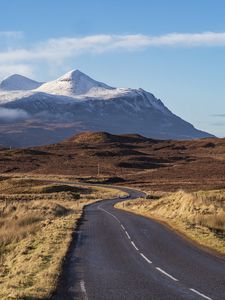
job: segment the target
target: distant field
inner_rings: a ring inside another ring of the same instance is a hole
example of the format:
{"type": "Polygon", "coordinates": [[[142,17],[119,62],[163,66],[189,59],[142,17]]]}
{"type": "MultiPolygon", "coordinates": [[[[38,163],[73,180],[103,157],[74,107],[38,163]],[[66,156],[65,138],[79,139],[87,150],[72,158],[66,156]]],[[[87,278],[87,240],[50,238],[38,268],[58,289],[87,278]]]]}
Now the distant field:
{"type": "Polygon", "coordinates": [[[215,190],[211,191],[203,191],[187,193],[189,192],[180,191],[173,193],[157,193],[149,194],[148,199],[139,199],[132,201],[126,201],[116,204],[116,207],[122,209],[162,221],[174,229],[201,245],[217,251],[218,252],[225,255],[225,190],[215,190]]]}
{"type": "Polygon", "coordinates": [[[2,177],[0,181],[0,292],[0,299],[43,299],[50,296],[56,285],[58,276],[60,272],[63,259],[70,243],[73,231],[85,205],[103,199],[112,197],[122,193],[116,190],[94,187],[90,188],[85,186],[60,184],[48,184],[46,181],[21,178],[12,178],[2,177]]]}
{"type": "Polygon", "coordinates": [[[24,173],[33,174],[49,174],[73,176],[75,178],[90,178],[104,181],[110,179],[112,183],[118,183],[140,188],[146,190],[175,191],[180,188],[191,191],[213,189],[225,189],[225,139],[212,138],[188,141],[184,141],[164,140],[164,141],[148,139],[135,134],[125,135],[113,135],[106,133],[98,132],[100,133],[83,133],[73,137],[61,143],[52,145],[23,149],[4,149],[0,150],[0,169],[2,174],[19,174],[24,173]]]}

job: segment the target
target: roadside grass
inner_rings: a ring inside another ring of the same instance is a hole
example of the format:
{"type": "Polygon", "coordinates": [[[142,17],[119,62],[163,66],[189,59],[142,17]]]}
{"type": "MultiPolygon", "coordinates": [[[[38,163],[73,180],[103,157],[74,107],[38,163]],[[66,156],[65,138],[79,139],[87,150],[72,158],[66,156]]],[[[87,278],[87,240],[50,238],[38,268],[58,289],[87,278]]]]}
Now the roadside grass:
{"type": "Polygon", "coordinates": [[[214,250],[221,254],[225,254],[225,190],[200,191],[189,193],[181,190],[174,193],[165,193],[158,197],[149,195],[148,199],[139,199],[131,201],[124,201],[116,204],[115,207],[156,219],[168,225],[183,235],[189,238],[195,242],[210,249],[214,250]]]}
{"type": "Polygon", "coordinates": [[[60,273],[63,260],[70,244],[73,232],[85,206],[96,201],[117,196],[122,193],[118,190],[99,187],[74,186],[63,184],[48,184],[42,181],[36,181],[32,178],[28,179],[20,178],[1,178],[0,183],[0,299],[46,299],[50,297],[56,286],[58,277],[60,273]]]}

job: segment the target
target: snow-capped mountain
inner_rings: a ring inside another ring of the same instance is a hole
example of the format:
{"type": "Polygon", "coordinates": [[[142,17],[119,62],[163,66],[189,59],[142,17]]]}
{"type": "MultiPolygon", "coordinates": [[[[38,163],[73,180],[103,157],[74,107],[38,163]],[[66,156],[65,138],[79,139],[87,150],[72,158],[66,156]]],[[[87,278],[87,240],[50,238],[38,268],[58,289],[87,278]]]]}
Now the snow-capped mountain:
{"type": "Polygon", "coordinates": [[[96,81],[91,78],[78,70],[72,70],[54,81],[48,82],[42,85],[38,90],[47,93],[59,95],[73,96],[78,95],[87,94],[87,93],[97,89],[98,90],[109,90],[113,89],[113,88],[101,82],[96,81]]]}
{"type": "Polygon", "coordinates": [[[20,90],[32,90],[37,88],[41,86],[43,83],[38,82],[21,75],[17,74],[14,74],[10,76],[2,80],[2,81],[0,84],[0,89],[9,91],[20,90]]]}
{"type": "MultiPolygon", "coordinates": [[[[76,133],[86,130],[99,131],[107,131],[111,133],[137,133],[148,137],[160,139],[189,139],[213,136],[205,132],[196,129],[189,123],[180,118],[174,114],[158,99],[152,94],[142,89],[120,88],[111,87],[103,83],[92,79],[78,70],[74,70],[67,73],[54,81],[45,83],[34,89],[28,91],[24,89],[24,85],[20,85],[21,90],[16,90],[19,86],[9,79],[11,91],[4,89],[0,89],[0,136],[2,140],[0,144],[4,144],[4,135],[8,137],[9,133],[14,146],[23,146],[38,145],[57,142],[76,133]]],[[[4,145],[8,145],[7,141],[4,145]]]]}

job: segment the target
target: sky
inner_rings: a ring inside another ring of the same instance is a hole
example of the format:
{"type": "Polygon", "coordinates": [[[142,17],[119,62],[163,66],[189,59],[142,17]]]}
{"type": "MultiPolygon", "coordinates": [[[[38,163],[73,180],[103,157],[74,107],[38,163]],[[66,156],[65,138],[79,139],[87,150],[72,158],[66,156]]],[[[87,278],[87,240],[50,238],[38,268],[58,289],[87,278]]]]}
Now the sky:
{"type": "Polygon", "coordinates": [[[152,93],[158,98],[172,111],[198,128],[209,132],[221,137],[225,136],[225,0],[91,0],[41,0],[37,1],[23,0],[0,0],[0,80],[14,73],[18,73],[40,81],[46,81],[55,79],[70,70],[78,69],[95,79],[113,86],[137,88],[142,88],[152,93]]]}

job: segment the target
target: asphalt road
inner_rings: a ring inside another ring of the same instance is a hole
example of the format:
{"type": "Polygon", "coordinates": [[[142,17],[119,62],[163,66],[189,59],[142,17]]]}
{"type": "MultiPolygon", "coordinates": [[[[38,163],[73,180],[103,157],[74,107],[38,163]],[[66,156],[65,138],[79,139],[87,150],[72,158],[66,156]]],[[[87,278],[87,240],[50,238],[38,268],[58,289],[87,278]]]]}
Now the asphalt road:
{"type": "MultiPolygon", "coordinates": [[[[165,299],[170,300],[183,299],[208,299],[221,300],[225,299],[225,260],[216,257],[196,247],[164,226],[150,219],[116,209],[112,206],[120,199],[116,199],[93,204],[85,209],[83,220],[76,235],[69,254],[66,261],[60,284],[54,299],[90,299],[102,300],[121,299],[165,299]]],[[[141,194],[137,191],[129,190],[131,198],[136,198],[141,194]]]]}

